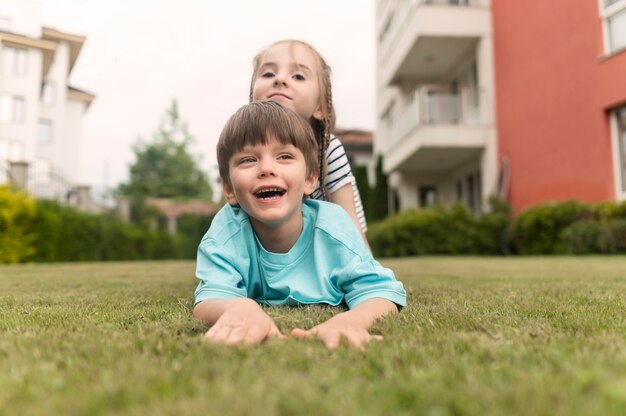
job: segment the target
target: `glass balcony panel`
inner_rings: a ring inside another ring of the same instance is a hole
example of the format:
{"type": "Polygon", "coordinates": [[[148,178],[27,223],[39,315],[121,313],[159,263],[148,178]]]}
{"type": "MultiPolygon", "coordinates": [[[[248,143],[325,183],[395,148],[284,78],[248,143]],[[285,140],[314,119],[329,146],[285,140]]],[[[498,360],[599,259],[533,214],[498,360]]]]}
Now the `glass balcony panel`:
{"type": "Polygon", "coordinates": [[[435,86],[423,86],[418,88],[394,122],[389,133],[392,145],[399,142],[417,128],[424,125],[476,125],[481,123],[481,101],[484,107],[483,93],[479,89],[473,88],[459,88],[457,92],[452,85],[437,85],[435,86]]]}

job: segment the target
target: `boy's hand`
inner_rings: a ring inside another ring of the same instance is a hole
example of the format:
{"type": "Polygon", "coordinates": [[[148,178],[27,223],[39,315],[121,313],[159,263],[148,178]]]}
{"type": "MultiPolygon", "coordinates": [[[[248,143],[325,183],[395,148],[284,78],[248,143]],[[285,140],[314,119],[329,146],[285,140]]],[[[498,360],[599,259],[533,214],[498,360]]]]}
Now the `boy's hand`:
{"type": "Polygon", "coordinates": [[[207,341],[217,343],[228,345],[247,345],[258,344],[269,337],[286,338],[279,330],[274,322],[262,309],[259,305],[249,299],[241,299],[240,301],[234,300],[205,334],[204,337],[207,341]]]}
{"type": "Polygon", "coordinates": [[[384,338],[379,335],[371,335],[368,330],[376,320],[390,313],[397,313],[397,307],[393,302],[380,298],[374,298],[365,301],[352,310],[341,313],[331,318],[327,321],[308,330],[304,330],[299,328],[292,330],[291,335],[298,338],[315,338],[323,342],[328,349],[336,349],[343,339],[347,342],[349,346],[363,350],[368,343],[373,340],[381,340],[384,338]]]}
{"type": "MultiPolygon", "coordinates": [[[[356,325],[348,321],[344,322],[340,319],[335,320],[333,318],[321,324],[314,327],[307,331],[299,328],[292,329],[291,335],[298,338],[315,338],[319,340],[324,344],[326,348],[333,350],[337,348],[343,339],[350,347],[356,348],[363,351],[368,343],[373,340],[381,340],[384,338],[379,335],[371,335],[368,330],[358,325],[356,325]]],[[[338,314],[337,318],[342,316],[338,314]]]]}

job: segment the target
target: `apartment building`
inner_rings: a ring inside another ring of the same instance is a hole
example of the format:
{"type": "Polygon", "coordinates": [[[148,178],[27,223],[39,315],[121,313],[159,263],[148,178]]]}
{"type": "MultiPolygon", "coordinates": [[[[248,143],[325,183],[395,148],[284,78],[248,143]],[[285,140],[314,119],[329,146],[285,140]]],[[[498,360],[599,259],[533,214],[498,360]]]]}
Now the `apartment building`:
{"type": "Polygon", "coordinates": [[[516,212],[532,205],[557,200],[605,201],[626,200],[626,0],[531,0],[522,2],[497,0],[377,0],[378,68],[378,127],[374,149],[385,157],[384,167],[397,200],[396,209],[441,204],[464,203],[476,213],[483,212],[489,195],[498,195],[510,202],[516,212]]]}
{"type": "Polygon", "coordinates": [[[66,201],[76,194],[78,187],[80,168],[81,120],[95,96],[68,84],[68,79],[78,59],[85,37],[42,26],[40,2],[34,0],[3,0],[0,12],[0,183],[10,180],[23,182],[29,192],[36,197],[56,199],[66,201]]]}

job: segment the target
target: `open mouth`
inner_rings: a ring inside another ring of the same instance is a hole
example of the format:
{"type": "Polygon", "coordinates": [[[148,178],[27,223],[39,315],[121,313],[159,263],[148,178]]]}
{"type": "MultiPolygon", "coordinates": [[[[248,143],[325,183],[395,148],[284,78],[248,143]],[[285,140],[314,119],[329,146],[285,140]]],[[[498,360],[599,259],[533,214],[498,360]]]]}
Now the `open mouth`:
{"type": "Polygon", "coordinates": [[[286,190],[279,188],[267,188],[269,189],[264,189],[255,193],[256,198],[263,200],[267,200],[276,199],[282,197],[286,192],[286,190]]]}

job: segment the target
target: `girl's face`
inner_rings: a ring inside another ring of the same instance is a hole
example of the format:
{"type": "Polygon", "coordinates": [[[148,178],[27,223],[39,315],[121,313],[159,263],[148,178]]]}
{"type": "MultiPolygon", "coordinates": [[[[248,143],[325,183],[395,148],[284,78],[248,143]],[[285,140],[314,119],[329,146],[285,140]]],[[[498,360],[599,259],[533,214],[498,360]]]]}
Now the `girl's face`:
{"type": "Polygon", "coordinates": [[[320,81],[318,77],[318,63],[314,54],[306,46],[296,43],[279,43],[267,49],[261,58],[258,70],[254,79],[252,100],[270,100],[278,102],[285,107],[291,109],[307,120],[315,119],[321,120],[323,115],[320,103],[320,81]]]}

